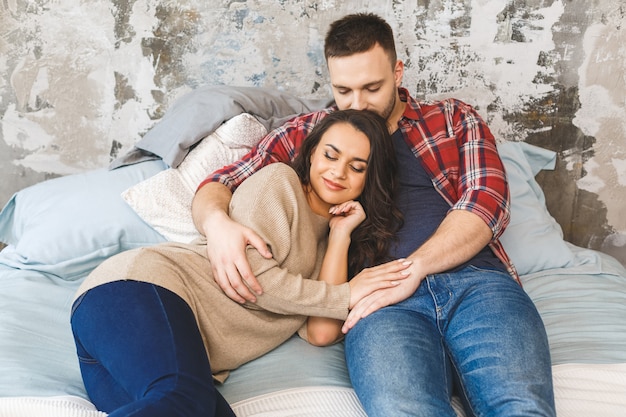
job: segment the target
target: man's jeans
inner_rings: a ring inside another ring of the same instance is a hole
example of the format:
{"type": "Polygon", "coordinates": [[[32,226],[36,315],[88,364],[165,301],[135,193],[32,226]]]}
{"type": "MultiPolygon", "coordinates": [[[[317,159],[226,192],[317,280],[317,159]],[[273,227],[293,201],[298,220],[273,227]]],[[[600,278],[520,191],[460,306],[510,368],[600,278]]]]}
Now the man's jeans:
{"type": "Polygon", "coordinates": [[[452,417],[457,416],[449,403],[453,389],[464,400],[468,416],[493,417],[524,416],[555,416],[549,348],[543,323],[533,303],[520,286],[508,274],[497,271],[468,267],[458,272],[427,276],[414,295],[400,303],[382,309],[361,320],[346,336],[346,357],[353,386],[369,417],[452,417]]]}
{"type": "Polygon", "coordinates": [[[224,399],[215,389],[205,348],[193,314],[188,305],[177,295],[165,289],[148,283],[132,281],[118,281],[96,287],[78,299],[73,306],[72,325],[83,378],[89,397],[99,410],[109,413],[109,417],[128,416],[165,417],[178,416],[211,417],[235,417],[224,399]]]}

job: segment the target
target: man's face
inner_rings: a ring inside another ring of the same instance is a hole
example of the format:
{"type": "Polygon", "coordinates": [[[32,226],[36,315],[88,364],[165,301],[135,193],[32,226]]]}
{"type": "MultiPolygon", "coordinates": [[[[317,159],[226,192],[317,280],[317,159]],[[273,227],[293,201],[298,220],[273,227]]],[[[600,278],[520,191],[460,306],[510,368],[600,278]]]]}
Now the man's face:
{"type": "Polygon", "coordinates": [[[367,109],[375,112],[388,119],[398,111],[399,102],[397,90],[401,83],[403,72],[403,66],[400,60],[392,67],[389,58],[380,45],[376,44],[373,48],[366,52],[360,53],[345,57],[328,58],[328,67],[334,98],[338,108],[342,110],[351,108],[360,110],[367,109]]]}

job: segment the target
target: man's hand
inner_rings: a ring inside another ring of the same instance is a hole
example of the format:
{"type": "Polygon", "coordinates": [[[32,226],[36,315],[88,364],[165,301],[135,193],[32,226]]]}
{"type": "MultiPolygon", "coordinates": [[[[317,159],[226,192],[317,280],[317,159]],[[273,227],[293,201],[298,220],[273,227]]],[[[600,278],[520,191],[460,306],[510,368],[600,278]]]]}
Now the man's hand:
{"type": "Polygon", "coordinates": [[[256,302],[255,292],[259,296],[262,292],[262,288],[251,270],[246,253],[246,246],[251,245],[256,248],[261,255],[270,259],[272,255],[263,239],[254,231],[232,220],[224,213],[223,219],[210,229],[210,233],[207,233],[207,254],[211,264],[214,278],[225,294],[235,301],[243,303],[247,300],[251,302],[256,302]]]}
{"type": "Polygon", "coordinates": [[[228,206],[233,193],[225,186],[218,183],[209,183],[196,192],[192,205],[192,214],[195,226],[207,238],[207,253],[215,280],[228,297],[239,303],[243,303],[247,300],[251,302],[256,302],[256,297],[253,291],[260,296],[262,289],[251,269],[246,254],[246,246],[251,245],[256,248],[261,255],[269,259],[272,255],[263,239],[254,231],[232,220],[227,213],[228,206]]]}

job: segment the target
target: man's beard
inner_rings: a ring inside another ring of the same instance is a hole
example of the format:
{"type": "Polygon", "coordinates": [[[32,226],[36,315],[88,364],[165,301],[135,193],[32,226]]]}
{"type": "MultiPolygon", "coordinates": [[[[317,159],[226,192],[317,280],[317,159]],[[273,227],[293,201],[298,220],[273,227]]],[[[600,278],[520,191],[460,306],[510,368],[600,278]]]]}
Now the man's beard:
{"type": "Polygon", "coordinates": [[[386,120],[388,120],[393,111],[395,107],[396,101],[396,94],[393,94],[390,100],[381,113],[378,113],[386,120]]]}

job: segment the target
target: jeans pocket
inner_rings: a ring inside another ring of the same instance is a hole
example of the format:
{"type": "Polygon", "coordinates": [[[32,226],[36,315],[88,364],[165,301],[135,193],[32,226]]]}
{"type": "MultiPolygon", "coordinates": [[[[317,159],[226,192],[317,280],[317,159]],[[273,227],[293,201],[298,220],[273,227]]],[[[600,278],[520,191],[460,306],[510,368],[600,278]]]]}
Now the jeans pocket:
{"type": "Polygon", "coordinates": [[[476,272],[493,274],[493,273],[501,275],[510,279],[511,277],[509,273],[500,269],[496,267],[482,266],[468,265],[468,268],[476,272]]]}

